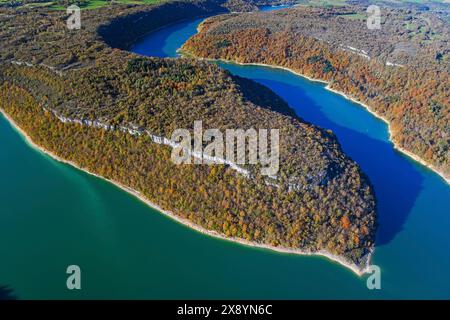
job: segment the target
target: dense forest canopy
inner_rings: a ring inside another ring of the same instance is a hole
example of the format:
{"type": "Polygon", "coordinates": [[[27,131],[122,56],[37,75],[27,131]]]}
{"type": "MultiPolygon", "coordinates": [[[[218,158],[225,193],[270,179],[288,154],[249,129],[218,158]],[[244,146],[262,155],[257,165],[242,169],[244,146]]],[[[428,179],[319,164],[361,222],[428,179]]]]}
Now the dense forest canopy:
{"type": "Polygon", "coordinates": [[[184,51],[201,57],[232,60],[244,63],[262,63],[287,67],[308,76],[328,81],[331,88],[345,93],[369,106],[372,111],[389,121],[392,137],[396,144],[430,164],[446,178],[450,178],[450,75],[450,30],[448,21],[443,20],[443,15],[413,7],[383,8],[381,30],[370,30],[366,25],[367,15],[363,6],[314,7],[299,6],[295,8],[266,13],[262,12],[223,15],[211,18],[202,24],[200,33],[189,40],[184,47],[184,51]]]}
{"type": "Polygon", "coordinates": [[[39,145],[64,159],[72,161],[81,167],[133,189],[161,207],[204,228],[227,236],[272,246],[297,249],[313,252],[325,250],[362,269],[366,264],[373,246],[376,229],[375,196],[369,181],[356,164],[344,154],[334,134],[299,119],[285,102],[264,86],[233,76],[215,65],[193,59],[164,59],[143,57],[123,50],[141,36],[170,22],[227,11],[224,1],[176,1],[153,6],[137,5],[117,5],[85,11],[81,30],[68,30],[65,24],[67,16],[65,12],[36,8],[0,8],[2,46],[0,50],[0,107],[39,145]],[[170,147],[153,142],[148,135],[134,135],[113,128],[126,127],[169,138],[175,128],[191,128],[195,120],[202,120],[204,128],[280,129],[280,169],[275,186],[259,175],[258,165],[248,165],[247,169],[255,174],[248,178],[224,165],[191,165],[177,166],[170,161],[170,147]],[[88,124],[102,123],[108,128],[88,124]]]}

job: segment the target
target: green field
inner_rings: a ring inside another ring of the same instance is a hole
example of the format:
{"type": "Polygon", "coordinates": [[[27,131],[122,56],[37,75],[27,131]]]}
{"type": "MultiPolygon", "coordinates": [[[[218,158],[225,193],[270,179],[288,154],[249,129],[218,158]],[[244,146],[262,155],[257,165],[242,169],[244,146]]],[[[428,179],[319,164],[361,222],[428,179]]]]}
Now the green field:
{"type": "MultiPolygon", "coordinates": [[[[165,1],[163,0],[115,0],[111,1],[103,0],[89,0],[79,6],[82,10],[87,9],[94,9],[102,7],[109,5],[118,4],[153,4],[165,1]]],[[[49,7],[52,9],[61,10],[65,10],[66,6],[54,3],[49,7]]]]}
{"type": "MultiPolygon", "coordinates": [[[[302,5],[317,6],[343,6],[347,4],[347,0],[304,0],[298,2],[302,5]]],[[[385,0],[385,2],[402,3],[431,3],[433,2],[438,3],[442,3],[446,0],[385,0]]],[[[377,3],[377,1],[373,1],[373,5],[377,3]]]]}
{"type": "MultiPolygon", "coordinates": [[[[81,0],[79,5],[81,9],[93,9],[109,5],[116,3],[121,4],[154,4],[168,0],[97,0],[81,0]]],[[[69,6],[65,3],[71,3],[68,1],[46,1],[44,0],[41,2],[24,3],[23,7],[48,7],[57,10],[65,10],[69,6]]],[[[327,6],[343,6],[347,4],[347,0],[302,0],[298,1],[300,5],[313,6],[318,6],[322,7],[327,6]]],[[[392,2],[428,3],[432,2],[441,3],[445,1],[445,0],[392,0],[392,2]]],[[[346,18],[359,20],[362,18],[359,14],[345,16],[346,18]]],[[[0,0],[0,3],[17,2],[23,2],[18,0],[0,0]]],[[[75,3],[78,1],[72,1],[75,3]]]]}
{"type": "Polygon", "coordinates": [[[355,13],[353,14],[345,14],[340,16],[342,17],[351,20],[364,20],[368,17],[366,15],[359,13],[355,13]]]}
{"type": "MultiPolygon", "coordinates": [[[[113,1],[107,0],[87,0],[85,1],[79,1],[78,4],[82,10],[87,9],[93,9],[115,4],[153,4],[165,1],[167,0],[111,0],[113,1]]],[[[25,3],[21,7],[48,7],[55,10],[65,10],[68,6],[65,2],[59,1],[44,1],[40,2],[25,3]]],[[[22,2],[16,0],[0,0],[0,3],[7,3],[22,2]]],[[[73,1],[74,5],[78,1],[73,1]]],[[[71,3],[68,0],[67,3],[71,3]]]]}
{"type": "Polygon", "coordinates": [[[305,0],[307,1],[302,1],[301,0],[300,5],[313,6],[321,6],[319,7],[326,6],[341,6],[346,5],[346,0],[305,0]]]}

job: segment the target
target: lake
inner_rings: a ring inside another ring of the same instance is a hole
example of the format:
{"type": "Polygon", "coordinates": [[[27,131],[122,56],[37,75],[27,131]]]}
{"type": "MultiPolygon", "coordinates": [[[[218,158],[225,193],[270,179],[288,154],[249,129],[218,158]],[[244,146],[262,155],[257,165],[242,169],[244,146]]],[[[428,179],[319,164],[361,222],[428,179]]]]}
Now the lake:
{"type": "MultiPolygon", "coordinates": [[[[3,286],[11,289],[15,296],[22,299],[135,298],[183,299],[194,298],[251,298],[255,299],[348,298],[450,298],[450,187],[439,176],[395,150],[388,138],[387,126],[358,105],[325,89],[323,84],[309,81],[286,71],[270,68],[219,63],[233,73],[262,83],[284,98],[300,117],[317,125],[334,131],[345,152],[355,160],[373,183],[378,201],[379,229],[373,261],[382,271],[382,290],[367,290],[365,277],[359,277],[345,267],[321,257],[292,255],[253,248],[203,235],[166,217],[109,183],[54,160],[27,145],[23,138],[0,115],[0,202],[0,298],[3,286]],[[81,267],[82,290],[69,291],[66,287],[66,267],[72,263],[81,267]]],[[[162,57],[175,57],[177,49],[195,32],[202,19],[168,26],[142,39],[132,50],[137,53],[162,57]]]]}

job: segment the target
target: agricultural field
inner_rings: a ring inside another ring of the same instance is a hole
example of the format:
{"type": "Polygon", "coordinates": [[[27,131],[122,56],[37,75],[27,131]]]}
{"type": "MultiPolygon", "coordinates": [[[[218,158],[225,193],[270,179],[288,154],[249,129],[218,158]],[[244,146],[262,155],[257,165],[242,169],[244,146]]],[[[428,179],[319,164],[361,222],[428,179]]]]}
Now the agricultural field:
{"type": "Polygon", "coordinates": [[[79,6],[82,10],[99,8],[115,4],[154,4],[159,3],[165,1],[165,0],[104,0],[67,0],[49,1],[45,0],[41,1],[25,0],[21,1],[15,0],[0,0],[0,5],[10,5],[16,7],[47,7],[54,10],[64,10],[71,4],[75,4],[79,6]]]}

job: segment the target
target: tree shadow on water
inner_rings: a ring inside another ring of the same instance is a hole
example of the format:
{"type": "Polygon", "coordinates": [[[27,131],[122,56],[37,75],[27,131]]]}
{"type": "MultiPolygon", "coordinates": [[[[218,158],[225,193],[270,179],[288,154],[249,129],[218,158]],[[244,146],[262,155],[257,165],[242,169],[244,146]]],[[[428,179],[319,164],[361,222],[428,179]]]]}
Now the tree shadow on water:
{"type": "Polygon", "coordinates": [[[0,300],[17,300],[17,297],[15,293],[14,294],[14,290],[7,286],[0,286],[0,300]]]}
{"type": "MultiPolygon", "coordinates": [[[[280,81],[269,79],[253,79],[269,87],[280,96],[296,111],[297,115],[308,122],[325,129],[331,129],[336,135],[345,153],[358,163],[362,170],[369,178],[375,190],[377,201],[377,219],[379,224],[375,245],[380,246],[390,243],[402,229],[413,207],[417,197],[421,190],[423,178],[413,163],[406,158],[393,148],[393,144],[389,141],[375,139],[365,134],[338,124],[324,114],[321,110],[322,106],[307,96],[305,89],[300,85],[293,85],[280,81]]],[[[332,93],[325,91],[324,95],[332,93]]],[[[346,100],[347,103],[352,103],[346,100]]]]}

